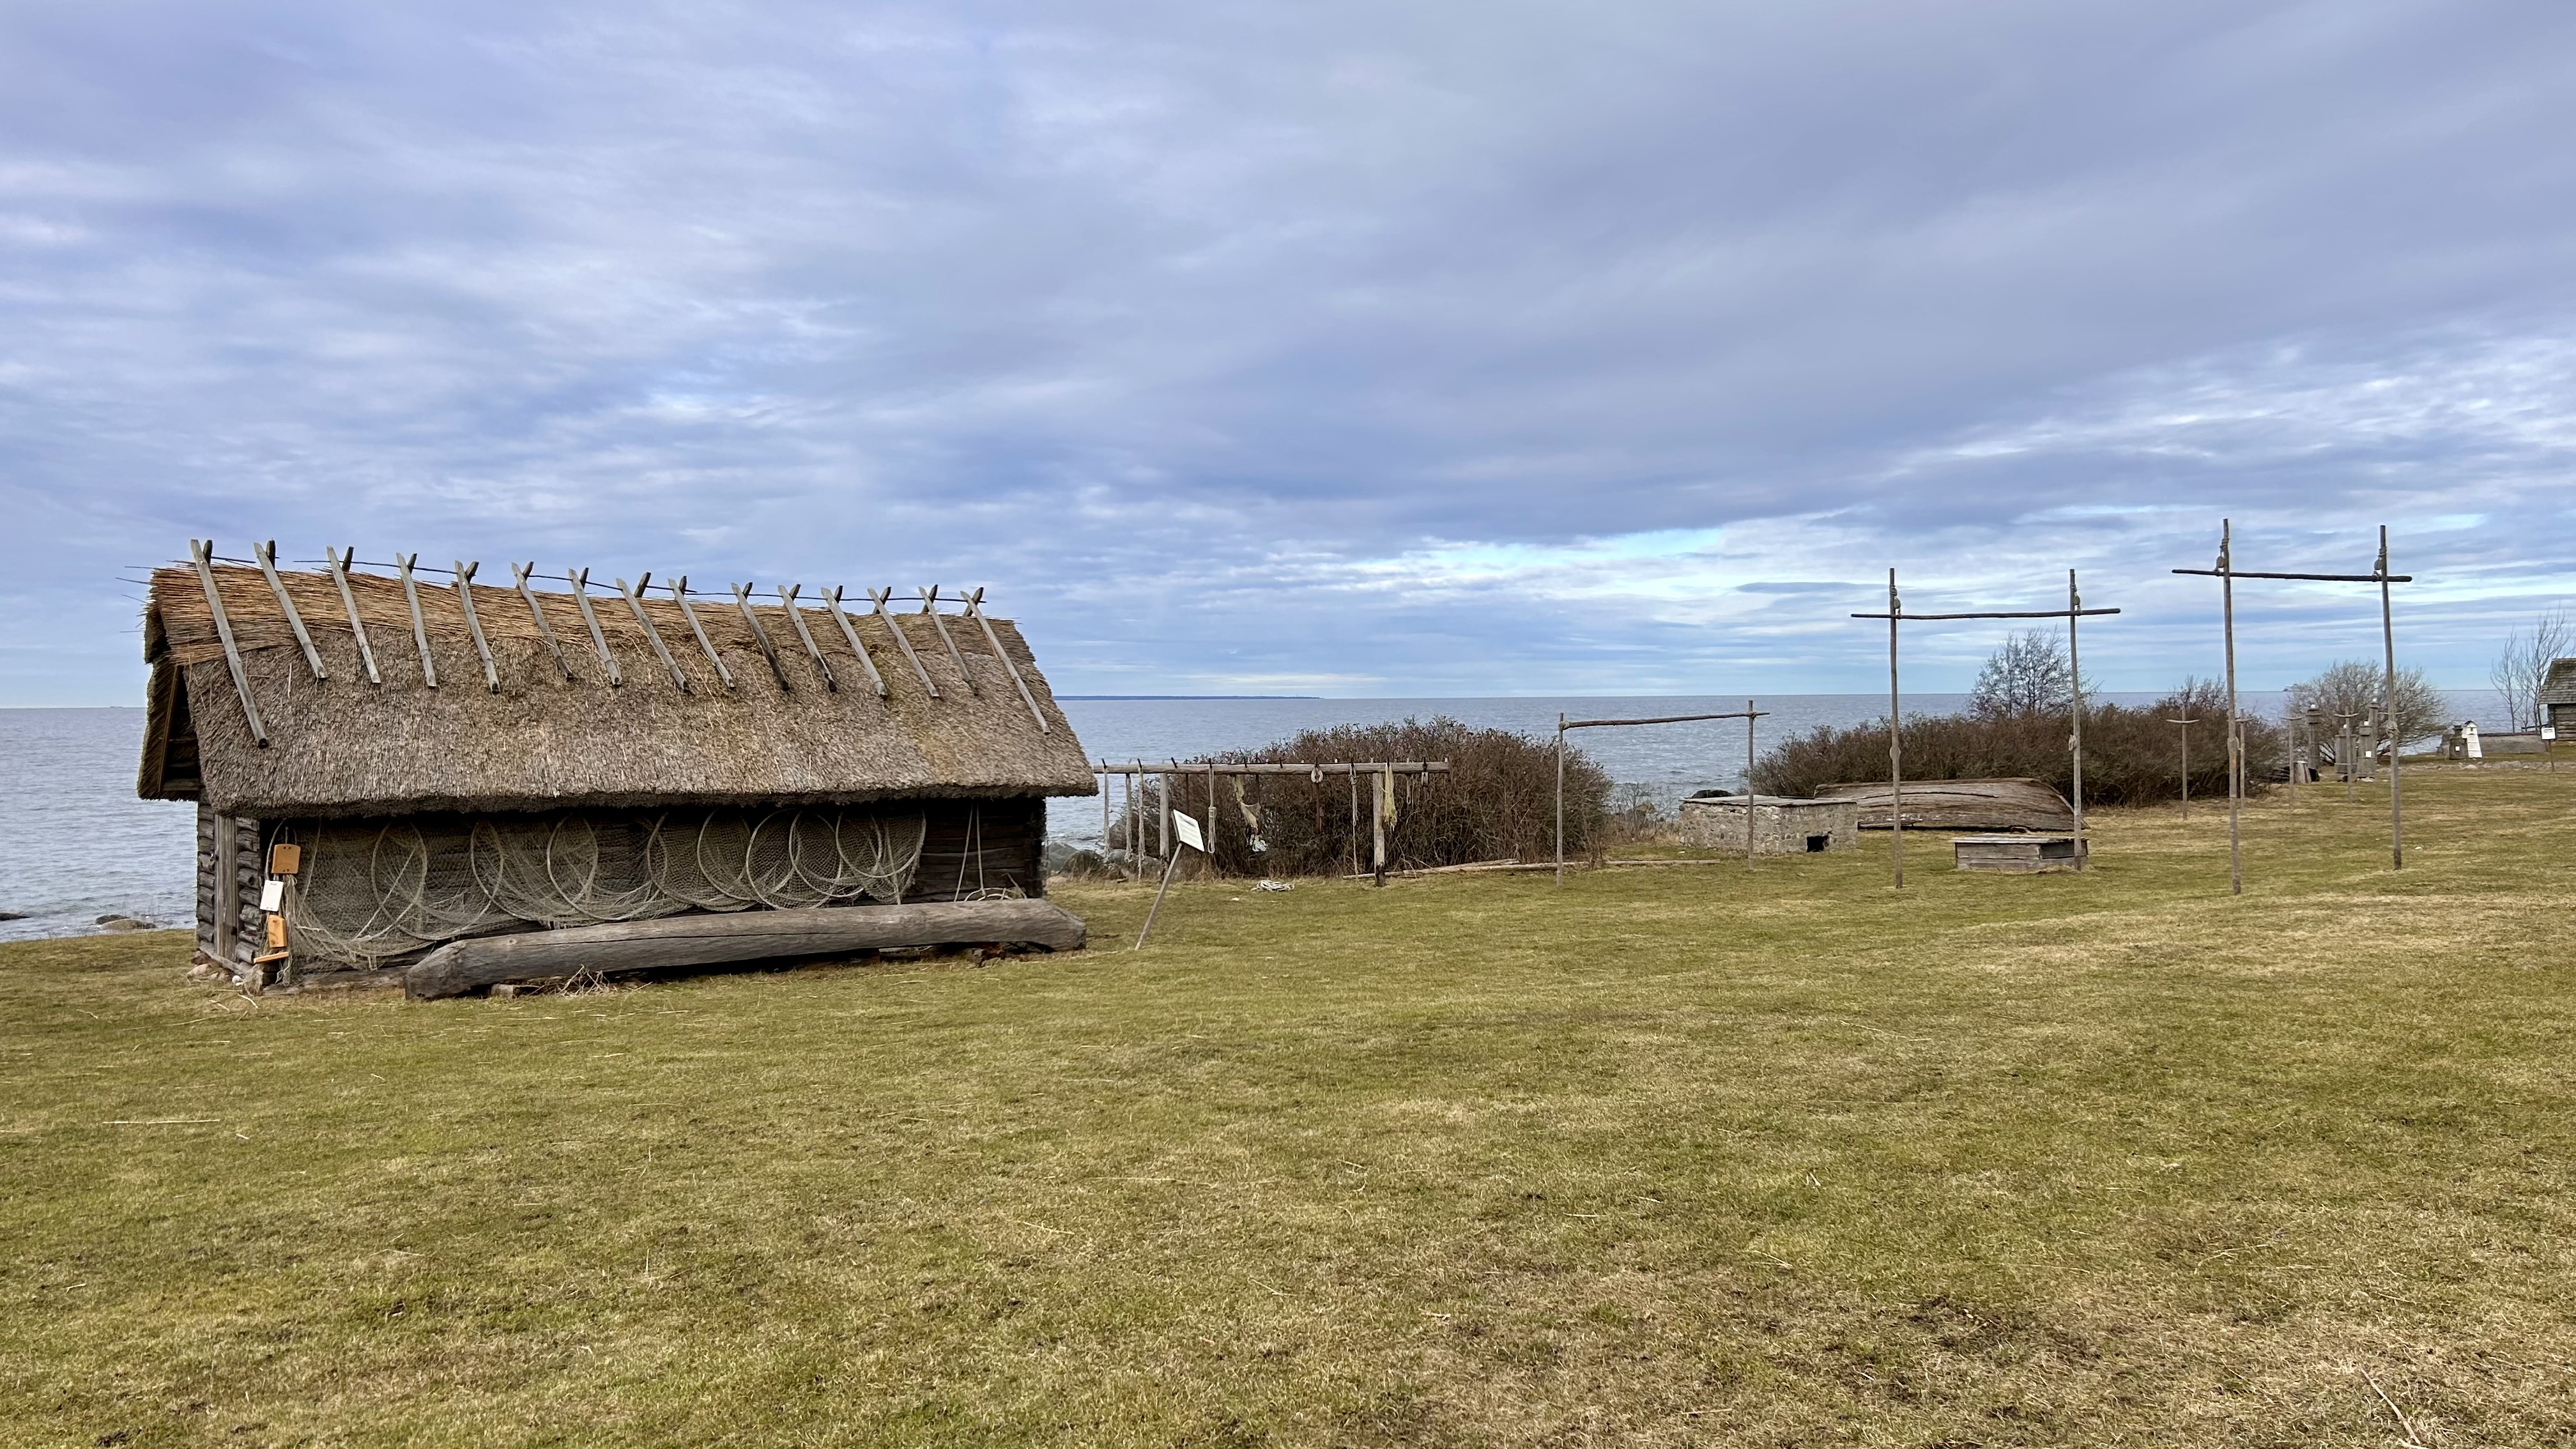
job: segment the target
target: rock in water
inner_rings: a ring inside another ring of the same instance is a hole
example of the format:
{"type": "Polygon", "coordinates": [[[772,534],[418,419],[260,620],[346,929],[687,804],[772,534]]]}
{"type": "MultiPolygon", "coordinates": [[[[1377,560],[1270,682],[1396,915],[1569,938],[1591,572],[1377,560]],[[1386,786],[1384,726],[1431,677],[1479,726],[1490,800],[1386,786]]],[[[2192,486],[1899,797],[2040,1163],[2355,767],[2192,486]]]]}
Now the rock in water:
{"type": "Polygon", "coordinates": [[[98,919],[96,923],[105,931],[130,931],[159,929],[152,922],[125,916],[106,916],[98,919]]]}

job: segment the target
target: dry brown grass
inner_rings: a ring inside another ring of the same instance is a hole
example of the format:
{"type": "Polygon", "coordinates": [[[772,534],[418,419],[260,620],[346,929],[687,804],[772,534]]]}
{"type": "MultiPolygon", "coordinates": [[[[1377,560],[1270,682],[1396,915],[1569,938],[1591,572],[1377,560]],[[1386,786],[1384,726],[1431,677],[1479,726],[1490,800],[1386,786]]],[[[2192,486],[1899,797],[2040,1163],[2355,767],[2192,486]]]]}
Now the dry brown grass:
{"type": "MultiPolygon", "coordinates": [[[[0,1411],[20,1443],[2107,1444],[2401,1444],[2376,1382],[2428,1446],[2576,1440],[2569,973],[2576,773],[2409,771],[2410,869],[2385,871],[2382,809],[2265,802],[2249,822],[2250,895],[2227,899],[2220,813],[2107,816],[2086,877],[1957,877],[1919,840],[1912,886],[1895,898],[1878,851],[1729,867],[1418,879],[1391,888],[1179,889],[1148,952],[724,977],[588,996],[429,1004],[350,996],[248,1001],[180,980],[180,938],[105,938],[0,949],[0,1165],[12,1250],[0,1275],[0,1411]]],[[[1105,944],[1132,937],[1146,891],[1098,884],[1065,892],[1105,944]]]]}

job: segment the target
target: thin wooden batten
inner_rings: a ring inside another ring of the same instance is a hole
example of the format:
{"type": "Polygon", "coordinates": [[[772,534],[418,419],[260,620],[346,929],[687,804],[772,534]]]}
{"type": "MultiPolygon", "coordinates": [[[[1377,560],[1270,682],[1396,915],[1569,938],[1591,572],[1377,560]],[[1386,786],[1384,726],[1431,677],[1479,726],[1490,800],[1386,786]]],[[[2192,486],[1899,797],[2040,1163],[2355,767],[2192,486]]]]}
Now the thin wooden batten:
{"type": "Polygon", "coordinates": [[[889,588],[866,590],[871,600],[875,615],[888,626],[900,649],[933,700],[940,697],[935,683],[923,665],[896,617],[885,606],[893,591],[889,588]]]}
{"type": "MultiPolygon", "coordinates": [[[[245,670],[211,566],[212,541],[191,539],[192,559],[211,612],[232,680],[244,709],[251,735],[257,747],[266,748],[269,742],[251,691],[245,670]]],[[[219,829],[226,823],[219,817],[219,829]]]]}
{"type": "Polygon", "coordinates": [[[354,545],[338,552],[326,545],[326,559],[347,613],[364,667],[371,683],[381,685],[382,680],[363,620],[348,581],[347,569],[354,561],[354,545]]]}
{"type": "Polygon", "coordinates": [[[808,654],[821,673],[828,691],[837,692],[837,679],[820,649],[816,644],[797,606],[797,599],[803,585],[783,585],[775,587],[787,616],[808,654]]]}
{"type": "Polygon", "coordinates": [[[270,588],[306,658],[316,680],[325,681],[328,677],[325,665],[275,567],[275,540],[254,546],[254,555],[270,588]]]}
{"type": "Polygon", "coordinates": [[[396,553],[396,558],[422,668],[426,687],[437,688],[438,684],[413,571],[417,555],[396,553]]]}
{"type": "Polygon", "coordinates": [[[735,681],[728,668],[712,644],[689,602],[686,576],[681,576],[666,585],[671,591],[697,642],[715,670],[723,687],[729,691],[736,689],[735,681]]]}
{"type": "Polygon", "coordinates": [[[882,698],[888,695],[887,685],[863,645],[853,625],[842,609],[843,587],[837,585],[826,591],[819,590],[833,619],[839,627],[847,643],[861,663],[876,693],[882,698]]]}
{"type": "Polygon", "coordinates": [[[529,583],[536,565],[534,560],[525,565],[511,564],[517,589],[528,606],[541,638],[566,680],[570,680],[576,677],[529,583]]]}
{"type": "Polygon", "coordinates": [[[979,586],[965,597],[965,613],[977,622],[994,653],[1003,663],[1014,685],[1044,734],[1051,734],[1051,727],[1024,680],[981,609],[981,600],[985,591],[979,586]]]}
{"type": "Polygon", "coordinates": [[[479,561],[461,561],[455,561],[455,588],[469,633],[486,679],[488,692],[498,693],[497,671],[472,598],[472,580],[479,567],[479,561]]]}
{"type": "Polygon", "coordinates": [[[626,600],[638,624],[642,628],[656,655],[669,673],[676,687],[684,693],[692,692],[685,676],[650,621],[640,596],[643,589],[649,585],[650,574],[647,570],[631,588],[623,578],[616,580],[617,587],[626,600]]]}
{"type": "Polygon", "coordinates": [[[732,585],[739,611],[750,630],[761,653],[768,663],[782,692],[792,692],[792,687],[774,647],[765,630],[756,617],[755,609],[750,599],[751,584],[732,585]]]}
{"type": "Polygon", "coordinates": [[[623,687],[622,674],[605,641],[604,634],[587,595],[589,569],[567,570],[573,596],[598,654],[602,661],[611,687],[623,687]]]}
{"type": "Polygon", "coordinates": [[[971,696],[980,696],[980,690],[967,667],[963,656],[946,627],[942,616],[936,612],[935,605],[939,598],[939,588],[935,585],[927,589],[918,590],[923,600],[922,612],[930,617],[938,634],[965,682],[971,696]]]}

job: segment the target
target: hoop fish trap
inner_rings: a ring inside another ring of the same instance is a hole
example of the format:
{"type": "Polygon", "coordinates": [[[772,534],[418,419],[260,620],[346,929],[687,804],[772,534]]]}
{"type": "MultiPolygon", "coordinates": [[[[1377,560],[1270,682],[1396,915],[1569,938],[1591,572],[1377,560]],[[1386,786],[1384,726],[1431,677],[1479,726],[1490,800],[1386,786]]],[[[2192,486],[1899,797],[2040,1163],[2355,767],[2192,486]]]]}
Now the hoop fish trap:
{"type": "Polygon", "coordinates": [[[689,912],[901,902],[920,864],[926,829],[925,816],[827,808],[756,811],[714,810],[639,816],[578,812],[494,819],[301,822],[284,827],[276,838],[303,844],[304,865],[284,909],[300,956],[368,969],[460,937],[657,918],[689,912]]]}

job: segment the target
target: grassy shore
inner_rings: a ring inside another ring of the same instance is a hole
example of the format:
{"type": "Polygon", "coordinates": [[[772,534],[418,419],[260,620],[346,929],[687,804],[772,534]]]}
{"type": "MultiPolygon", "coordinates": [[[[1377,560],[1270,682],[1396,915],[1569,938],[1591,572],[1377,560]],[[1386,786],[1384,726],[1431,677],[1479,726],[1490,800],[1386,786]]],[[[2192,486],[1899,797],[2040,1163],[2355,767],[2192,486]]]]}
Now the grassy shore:
{"type": "Polygon", "coordinates": [[[2576,1441],[2576,1090],[2576,771],[2410,769],[2408,869],[2387,871],[2384,795],[2314,791],[2249,812],[2247,895],[2226,895],[2223,808],[2107,815],[2087,876],[1959,877],[1922,838],[1903,897],[1888,889],[1882,839],[1858,855],[1542,877],[1458,876],[1267,895],[1217,884],[1178,889],[1149,950],[1127,953],[1147,891],[1113,884],[1064,889],[1102,947],[1079,956],[733,975],[598,994],[434,1003],[330,993],[254,1001],[182,979],[186,940],[174,934],[0,946],[1,1439],[12,1444],[2400,1444],[2538,1444],[2576,1441]]]}

